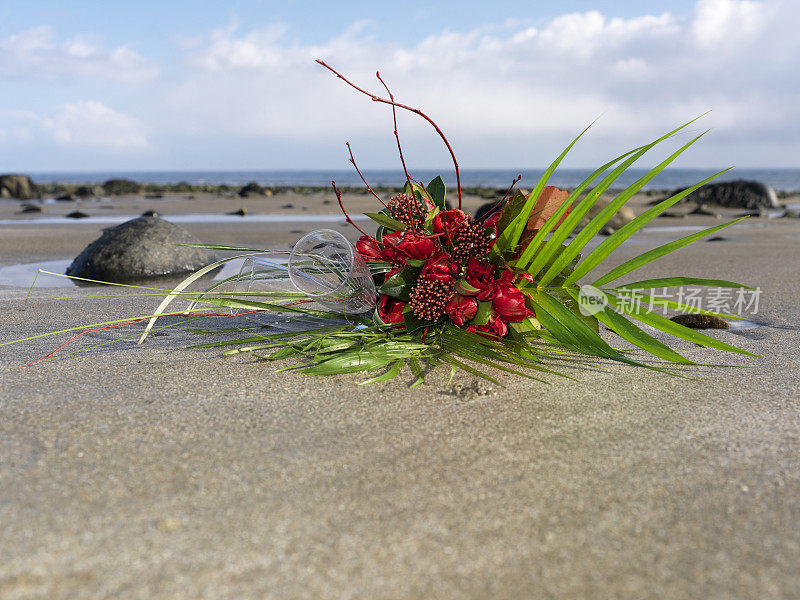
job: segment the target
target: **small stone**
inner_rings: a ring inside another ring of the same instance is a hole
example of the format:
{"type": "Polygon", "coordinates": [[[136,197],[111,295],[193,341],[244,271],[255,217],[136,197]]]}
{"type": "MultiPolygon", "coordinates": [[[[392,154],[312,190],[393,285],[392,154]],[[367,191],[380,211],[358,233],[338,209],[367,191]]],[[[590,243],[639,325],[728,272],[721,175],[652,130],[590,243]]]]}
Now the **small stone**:
{"type": "Polygon", "coordinates": [[[294,208],[294,205],[290,203],[288,203],[281,206],[282,209],[290,209],[294,208]]]}
{"type": "Polygon", "coordinates": [[[265,189],[261,186],[255,182],[251,182],[239,189],[238,195],[245,198],[248,197],[261,196],[265,196],[265,189]]]}
{"type": "Polygon", "coordinates": [[[142,213],[141,217],[157,217],[160,215],[156,211],[151,209],[146,211],[142,213]]]}
{"type": "Polygon", "coordinates": [[[142,187],[134,181],[123,179],[112,179],[105,182],[102,187],[105,194],[110,195],[138,195],[142,187]]]}
{"type": "Polygon", "coordinates": [[[67,214],[65,218],[79,219],[88,218],[90,215],[81,211],[74,211],[67,214]]]}
{"type": "Polygon", "coordinates": [[[686,327],[694,329],[728,329],[730,326],[728,322],[721,318],[715,316],[698,314],[683,314],[672,317],[671,320],[686,327]]]}
{"type": "Polygon", "coordinates": [[[75,191],[75,196],[81,198],[85,198],[92,197],[96,195],[95,191],[92,187],[86,186],[79,186],[75,191]]]}
{"type": "Polygon", "coordinates": [[[241,208],[237,210],[226,214],[233,216],[246,216],[247,214],[247,209],[245,208],[241,208]]]}
{"type": "Polygon", "coordinates": [[[40,206],[32,204],[27,203],[23,203],[20,207],[20,211],[17,211],[22,214],[27,213],[41,213],[42,209],[40,206]]]}
{"type": "Polygon", "coordinates": [[[710,238],[709,238],[705,241],[710,242],[727,241],[727,238],[720,236],[715,236],[710,238]]]}

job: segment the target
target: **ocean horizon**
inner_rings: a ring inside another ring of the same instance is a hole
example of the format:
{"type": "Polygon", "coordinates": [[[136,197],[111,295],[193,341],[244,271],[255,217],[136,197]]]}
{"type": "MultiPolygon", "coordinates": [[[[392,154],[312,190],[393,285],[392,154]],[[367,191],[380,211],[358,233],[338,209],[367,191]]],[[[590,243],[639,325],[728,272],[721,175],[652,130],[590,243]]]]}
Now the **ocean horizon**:
{"type": "MultiPolygon", "coordinates": [[[[238,186],[253,182],[266,186],[328,186],[333,179],[339,187],[363,185],[356,171],[315,169],[311,170],[141,170],[78,171],[64,172],[55,171],[27,172],[36,184],[94,184],[117,178],[129,179],[146,184],[164,185],[185,182],[192,185],[223,185],[238,186]]],[[[532,187],[545,169],[462,169],[461,174],[462,187],[507,188],[518,174],[523,176],[520,187],[532,187]]],[[[744,168],[730,170],[718,177],[717,181],[730,181],[740,179],[760,181],[782,191],[800,191],[800,169],[763,169],[744,168]]],[[[719,169],[676,169],[663,170],[643,189],[670,189],[687,187],[712,175],[719,169]]],[[[392,187],[401,185],[405,180],[402,170],[364,170],[364,176],[372,187],[392,187]]],[[[549,183],[562,187],[575,187],[593,170],[587,169],[560,169],[551,176],[549,183]]],[[[412,176],[426,182],[441,174],[449,188],[456,185],[453,169],[434,170],[414,170],[412,176]]],[[[631,168],[621,175],[614,184],[614,188],[626,187],[647,173],[649,169],[631,168]]]]}

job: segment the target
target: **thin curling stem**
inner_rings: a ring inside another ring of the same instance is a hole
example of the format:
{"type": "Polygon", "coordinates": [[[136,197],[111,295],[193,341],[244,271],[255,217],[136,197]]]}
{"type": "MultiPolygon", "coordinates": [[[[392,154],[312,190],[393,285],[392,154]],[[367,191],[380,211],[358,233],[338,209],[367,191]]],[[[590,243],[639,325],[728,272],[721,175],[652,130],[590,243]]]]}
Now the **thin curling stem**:
{"type": "MultiPolygon", "coordinates": [[[[394,131],[394,135],[396,139],[399,155],[406,179],[411,188],[411,179],[408,172],[404,158],[399,137],[397,125],[396,108],[395,104],[391,105],[393,119],[394,131]]],[[[394,103],[394,97],[390,90],[378,71],[376,71],[376,76],[386,90],[392,103],[394,103]]]]}
{"type": "Polygon", "coordinates": [[[503,197],[496,205],[493,209],[485,214],[478,222],[484,222],[492,217],[505,207],[505,202],[508,197],[516,184],[521,180],[522,176],[520,173],[513,181],[511,185],[503,197]]]}
{"type": "Polygon", "coordinates": [[[362,174],[355,161],[353,153],[349,142],[345,142],[347,147],[350,155],[350,159],[349,162],[351,162],[359,176],[369,192],[386,208],[388,208],[388,206],[374,191],[368,183],[362,174]]]}
{"type": "Polygon", "coordinates": [[[369,97],[374,101],[383,103],[407,110],[418,115],[427,121],[437,132],[447,148],[453,161],[454,165],[457,183],[457,191],[459,203],[459,210],[462,206],[462,196],[460,172],[457,160],[451,146],[443,132],[433,120],[420,110],[391,100],[379,97],[361,88],[350,81],[319,58],[316,62],[330,71],[340,79],[353,88],[369,97]]]}
{"type": "Polygon", "coordinates": [[[347,222],[360,232],[365,236],[373,240],[377,243],[381,245],[386,245],[381,242],[372,236],[368,234],[355,224],[346,211],[343,204],[342,200],[341,193],[336,186],[335,181],[331,180],[332,186],[335,193],[341,210],[347,222]]]}

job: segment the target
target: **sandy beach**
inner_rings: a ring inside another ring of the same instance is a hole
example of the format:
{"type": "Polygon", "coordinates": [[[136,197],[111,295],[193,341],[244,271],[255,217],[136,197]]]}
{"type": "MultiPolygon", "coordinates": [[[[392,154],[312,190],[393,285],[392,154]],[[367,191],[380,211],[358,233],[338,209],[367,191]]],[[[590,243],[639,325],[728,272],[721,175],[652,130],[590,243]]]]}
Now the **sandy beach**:
{"type": "MultiPolygon", "coordinates": [[[[218,350],[184,350],[199,338],[171,328],[140,346],[129,340],[26,368],[22,365],[55,349],[67,336],[44,337],[0,350],[0,599],[148,598],[793,598],[800,588],[800,359],[798,352],[797,260],[800,256],[800,220],[754,218],[720,232],[723,241],[702,241],[636,271],[635,279],[673,275],[704,276],[740,281],[762,289],[756,327],[709,333],[762,357],[753,359],[674,340],[669,343],[695,361],[733,366],[680,368],[686,379],[599,361],[568,371],[577,381],[548,377],[551,385],[500,375],[506,388],[485,384],[459,373],[455,383],[477,390],[461,394],[446,385],[445,371],[410,392],[410,373],[384,385],[358,386],[363,376],[317,378],[284,372],[250,357],[222,359],[218,350]]],[[[205,242],[284,248],[315,226],[313,222],[271,223],[250,220],[257,214],[318,215],[338,212],[333,195],[285,195],[263,200],[213,197],[134,198],[47,205],[41,219],[79,209],[91,215],[137,215],[152,208],[164,216],[192,213],[218,214],[247,208],[239,222],[188,222],[184,226],[205,242]]],[[[91,298],[108,290],[65,286],[35,288],[26,304],[26,287],[0,284],[1,342],[85,324],[150,313],[158,297],[91,298]]],[[[0,266],[72,258],[107,225],[68,220],[55,224],[27,225],[16,201],[0,202],[0,266]]],[[[672,228],[720,224],[714,217],[693,216],[687,219],[659,219],[616,252],[608,267],[686,233],[672,228]]],[[[74,349],[142,330],[142,324],[83,336],[74,349]]],[[[375,207],[367,196],[345,198],[353,215],[375,207]]],[[[650,198],[643,195],[632,202],[638,213],[650,198]]],[[[467,197],[465,207],[473,211],[483,200],[467,197]]],[[[609,343],[626,346],[606,331],[609,343]]]]}

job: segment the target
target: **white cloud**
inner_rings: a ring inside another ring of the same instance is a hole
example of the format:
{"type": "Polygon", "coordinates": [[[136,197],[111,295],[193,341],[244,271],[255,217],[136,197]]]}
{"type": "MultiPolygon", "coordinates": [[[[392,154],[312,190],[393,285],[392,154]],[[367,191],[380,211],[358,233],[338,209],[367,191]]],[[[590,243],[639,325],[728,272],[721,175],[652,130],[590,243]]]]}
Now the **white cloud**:
{"type": "Polygon", "coordinates": [[[68,145],[97,147],[115,150],[139,150],[148,146],[147,140],[141,123],[132,117],[114,110],[97,101],[81,101],[62,106],[52,115],[41,120],[42,128],[51,134],[54,140],[59,143],[68,145]]]}
{"type": "MultiPolygon", "coordinates": [[[[169,65],[170,79],[148,80],[156,69],[127,47],[105,48],[92,39],[80,36],[58,44],[49,28],[28,31],[0,42],[13,56],[0,55],[0,74],[69,72],[87,81],[111,77],[114,70],[144,82],[111,101],[94,88],[90,95],[103,103],[76,102],[51,111],[46,131],[64,144],[90,143],[121,148],[155,148],[165,140],[194,140],[193,155],[205,166],[220,156],[248,157],[239,149],[249,143],[272,149],[276,166],[310,166],[333,163],[338,157],[322,158],[317,148],[350,139],[373,166],[395,166],[390,110],[355,92],[313,62],[320,57],[372,92],[384,94],[374,72],[379,68],[399,101],[421,108],[443,128],[466,165],[542,165],[565,140],[598,116],[603,117],[581,145],[590,149],[588,162],[608,157],[611,142],[624,146],[651,138],[673,125],[712,109],[699,127],[714,127],[711,137],[726,141],[716,147],[707,138],[702,145],[725,153],[706,152],[705,164],[752,164],[764,159],[750,155],[751,148],[778,147],[796,146],[799,153],[800,105],[795,101],[800,94],[800,4],[795,0],[697,0],[694,12],[684,17],[666,13],[612,19],[598,10],[564,15],[540,22],[508,21],[462,30],[445,29],[420,40],[400,33],[389,39],[377,37],[370,21],[360,21],[329,39],[310,43],[299,40],[292,26],[277,24],[259,28],[235,23],[177,43],[181,64],[169,65]]],[[[429,126],[414,115],[400,113],[400,130],[412,162],[443,165],[448,161],[429,126]]],[[[31,128],[25,119],[1,119],[0,128],[9,137],[14,126],[31,128]]]]}
{"type": "MultiPolygon", "coordinates": [[[[625,134],[669,126],[669,118],[690,106],[741,117],[741,123],[710,119],[711,124],[750,129],[784,111],[787,117],[795,110],[777,101],[772,107],[763,97],[763,86],[750,87],[730,74],[743,69],[757,74],[761,54],[770,44],[770,11],[766,3],[747,0],[699,0],[693,17],[681,20],[669,13],[610,19],[597,11],[562,15],[535,28],[523,23],[488,24],[467,32],[447,30],[409,45],[376,40],[365,34],[363,24],[321,45],[293,44],[283,26],[241,32],[236,26],[218,30],[186,53],[186,62],[195,70],[168,94],[175,119],[196,133],[212,123],[216,134],[295,136],[306,138],[323,135],[369,134],[382,116],[373,105],[314,65],[312,59],[320,56],[375,93],[383,91],[373,74],[379,67],[398,98],[440,116],[450,131],[472,135],[526,135],[551,132],[571,132],[604,112],[603,121],[625,134]],[[735,52],[722,57],[704,42],[715,39],[720,30],[739,37],[735,52]],[[692,36],[703,42],[697,47],[690,42],[692,36]]],[[[403,126],[411,133],[422,131],[419,124],[403,126]]],[[[696,116],[690,112],[677,118],[696,116]]]]}
{"type": "Polygon", "coordinates": [[[0,40],[0,75],[25,80],[51,80],[79,78],[95,78],[139,82],[152,78],[159,71],[140,55],[126,46],[107,48],[89,36],[78,36],[58,42],[54,32],[49,26],[39,26],[0,40]]]}
{"type": "Polygon", "coordinates": [[[714,48],[725,42],[733,42],[737,44],[754,36],[762,30],[767,16],[764,4],[749,0],[698,0],[693,21],[691,25],[691,31],[696,43],[701,47],[714,48]]]}

